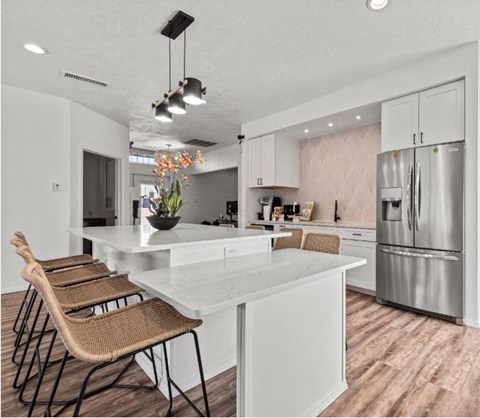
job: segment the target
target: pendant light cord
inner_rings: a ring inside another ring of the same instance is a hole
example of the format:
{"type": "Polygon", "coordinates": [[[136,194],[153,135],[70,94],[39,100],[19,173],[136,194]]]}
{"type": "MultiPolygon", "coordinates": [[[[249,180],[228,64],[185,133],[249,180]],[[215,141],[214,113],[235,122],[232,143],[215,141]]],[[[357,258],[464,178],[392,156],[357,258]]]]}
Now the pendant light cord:
{"type": "Polygon", "coordinates": [[[169,91],[170,91],[172,87],[171,86],[171,40],[169,37],[169,91]]]}
{"type": "Polygon", "coordinates": [[[183,78],[185,81],[186,75],[186,29],[184,32],[184,59],[183,74],[183,78]]]}

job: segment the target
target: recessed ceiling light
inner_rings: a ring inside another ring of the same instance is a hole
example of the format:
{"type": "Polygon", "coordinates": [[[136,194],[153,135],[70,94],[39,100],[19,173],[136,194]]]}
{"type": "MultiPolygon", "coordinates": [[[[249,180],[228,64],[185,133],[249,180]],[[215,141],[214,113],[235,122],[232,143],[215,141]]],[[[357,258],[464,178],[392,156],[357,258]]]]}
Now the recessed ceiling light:
{"type": "Polygon", "coordinates": [[[44,48],[32,43],[26,43],[22,46],[24,46],[24,48],[30,52],[41,55],[44,54],[48,53],[48,51],[44,48]]]}
{"type": "Polygon", "coordinates": [[[333,123],[331,122],[329,122],[328,125],[329,127],[333,127],[333,123]]]}
{"type": "Polygon", "coordinates": [[[307,129],[305,129],[304,132],[307,133],[310,131],[307,129]]]}
{"type": "Polygon", "coordinates": [[[360,114],[359,116],[358,114],[356,117],[357,120],[360,120],[361,118],[360,114]]]}
{"type": "Polygon", "coordinates": [[[380,10],[386,7],[388,3],[388,0],[367,0],[367,8],[370,10],[375,11],[380,10]]]}

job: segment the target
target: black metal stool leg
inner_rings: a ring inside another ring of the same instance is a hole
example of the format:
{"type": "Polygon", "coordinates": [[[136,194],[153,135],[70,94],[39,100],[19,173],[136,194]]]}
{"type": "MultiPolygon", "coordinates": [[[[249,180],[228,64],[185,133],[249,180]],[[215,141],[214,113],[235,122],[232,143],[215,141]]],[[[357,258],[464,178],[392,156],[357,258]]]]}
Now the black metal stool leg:
{"type": "Polygon", "coordinates": [[[23,299],[15,321],[12,329],[15,334],[16,334],[20,331],[17,328],[18,322],[19,320],[24,307],[29,305],[28,304],[27,301],[31,288],[32,285],[30,283],[29,285],[23,299]]]}
{"type": "MultiPolygon", "coordinates": [[[[25,329],[25,328],[28,324],[28,321],[32,310],[36,300],[37,294],[36,290],[33,290],[31,298],[27,306],[26,312],[22,320],[22,322],[14,343],[14,347],[18,347],[18,346],[21,342],[25,329]]],[[[14,362],[15,353],[12,357],[12,361],[14,362]]]]}
{"type": "Polygon", "coordinates": [[[90,370],[85,378],[81,388],[80,394],[79,394],[76,405],[73,415],[74,417],[78,417],[80,412],[80,409],[82,405],[86,390],[90,377],[92,376],[94,372],[104,367],[105,367],[106,363],[103,363],[99,365],[94,367],[90,370]]]}
{"type": "Polygon", "coordinates": [[[210,411],[209,407],[206,387],[204,375],[203,371],[203,367],[201,357],[197,334],[193,329],[191,332],[193,334],[194,338],[195,345],[197,357],[198,367],[199,365],[199,371],[201,379],[201,383],[204,400],[206,411],[206,416],[209,417],[210,415],[210,411]]]}
{"type": "MultiPolygon", "coordinates": [[[[17,389],[21,386],[17,384],[21,372],[29,349],[39,316],[41,310],[43,305],[43,300],[41,300],[36,314],[32,326],[32,328],[29,333],[20,362],[18,366],[16,376],[13,383],[13,388],[17,389]]],[[[12,359],[14,362],[15,358],[15,354],[20,346],[16,346],[12,359]]],[[[38,338],[38,341],[41,341],[41,337],[43,337],[44,329],[38,338]]],[[[48,321],[48,315],[47,318],[48,321]]],[[[33,364],[33,359],[32,362],[33,364]]]]}
{"type": "Polygon", "coordinates": [[[172,412],[173,403],[172,388],[170,375],[168,357],[167,353],[166,344],[164,343],[161,345],[163,346],[164,360],[167,379],[167,383],[169,396],[169,408],[166,414],[166,416],[171,416],[172,412]]]}
{"type": "Polygon", "coordinates": [[[57,377],[52,388],[52,391],[47,405],[45,411],[45,416],[51,416],[51,408],[53,404],[57,389],[62,376],[65,365],[69,355],[68,350],[65,350],[65,353],[62,360],[57,377]]]}
{"type": "Polygon", "coordinates": [[[151,359],[154,373],[155,383],[154,381],[154,386],[152,386],[152,390],[157,389],[159,384],[158,374],[156,368],[155,359],[154,355],[153,348],[151,348],[149,349],[151,357],[151,359]]]}

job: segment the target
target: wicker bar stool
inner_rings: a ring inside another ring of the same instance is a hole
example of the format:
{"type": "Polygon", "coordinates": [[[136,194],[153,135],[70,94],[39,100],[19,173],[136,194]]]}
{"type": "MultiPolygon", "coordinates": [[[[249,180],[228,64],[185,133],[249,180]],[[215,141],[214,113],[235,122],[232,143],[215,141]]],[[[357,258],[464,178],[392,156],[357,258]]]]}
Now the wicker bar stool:
{"type": "Polygon", "coordinates": [[[265,227],[261,225],[249,225],[245,227],[245,229],[260,230],[265,230],[265,227]]]}
{"type": "MultiPolygon", "coordinates": [[[[98,306],[108,306],[108,303],[115,302],[117,308],[120,308],[119,300],[123,299],[125,306],[127,305],[127,297],[138,296],[139,300],[143,300],[142,292],[142,288],[130,282],[127,275],[117,275],[64,287],[52,286],[52,289],[62,309],[68,313],[98,306]]],[[[14,388],[20,388],[19,380],[33,336],[41,306],[39,306],[32,328],[29,334],[13,385],[14,388]]],[[[35,262],[27,246],[20,246],[16,251],[25,261],[27,264],[35,262]]],[[[36,360],[40,362],[39,354],[35,352],[30,363],[32,364],[36,360]]],[[[24,403],[28,403],[21,396],[20,400],[24,403]]],[[[42,332],[38,338],[43,338],[42,332]]]]}
{"type": "MultiPolygon", "coordinates": [[[[37,263],[30,263],[22,270],[22,276],[35,287],[42,298],[52,319],[65,347],[65,351],[60,368],[52,389],[46,411],[47,416],[51,413],[51,408],[55,403],[56,392],[61,380],[69,353],[80,361],[97,364],[87,374],[82,384],[78,398],[72,400],[64,401],[59,413],[69,405],[76,404],[74,416],[78,416],[84,399],[105,389],[114,387],[144,389],[155,389],[158,384],[153,347],[163,344],[169,396],[169,408],[167,415],[172,412],[172,385],[183,396],[198,415],[202,416],[201,412],[170,377],[165,342],[190,332],[194,339],[205,406],[206,415],[209,416],[209,409],[206,388],[197,336],[194,329],[201,325],[202,321],[185,317],[168,304],[157,298],[151,299],[106,313],[84,319],[73,318],[66,315],[61,308],[45,274],[37,263]],[[155,384],[151,386],[142,386],[122,385],[117,383],[119,378],[133,361],[135,355],[143,351],[152,362],[155,375],[155,384]],[[114,381],[100,388],[87,392],[88,383],[93,374],[111,364],[128,358],[132,359],[114,381]]],[[[44,377],[45,367],[39,378],[29,413],[31,415],[44,377]]],[[[52,347],[52,343],[49,347],[49,357],[52,347]]]]}
{"type": "Polygon", "coordinates": [[[281,237],[277,239],[275,243],[274,250],[284,249],[288,248],[292,248],[301,249],[303,237],[303,229],[297,228],[280,228],[280,232],[290,232],[292,235],[288,237],[281,237]]]}
{"type": "MultiPolygon", "coordinates": [[[[99,261],[92,258],[92,256],[88,254],[83,254],[81,255],[77,255],[58,258],[45,260],[35,259],[42,267],[45,272],[66,268],[84,265],[87,264],[92,264],[99,261]]],[[[24,234],[20,231],[15,231],[14,236],[20,241],[20,245],[25,245],[30,247],[26,238],[24,234]]]]}
{"type": "Polygon", "coordinates": [[[305,238],[302,249],[306,250],[334,254],[340,254],[342,239],[340,235],[332,233],[307,233],[305,238]]]}
{"type": "MultiPolygon", "coordinates": [[[[76,267],[66,268],[59,270],[51,271],[46,274],[51,284],[58,287],[62,287],[89,281],[109,276],[117,273],[108,269],[106,265],[102,263],[97,263],[93,264],[88,264],[76,267]]],[[[31,339],[35,330],[35,326],[28,330],[28,321],[32,315],[37,318],[40,313],[40,308],[34,313],[34,308],[37,296],[36,291],[33,290],[26,305],[25,311],[21,320],[21,325],[16,333],[17,335],[14,344],[15,348],[12,357],[12,362],[18,365],[19,363],[16,359],[18,348],[27,343],[22,341],[25,334],[27,335],[27,341],[31,339]]],[[[9,241],[18,248],[23,248],[20,254],[27,263],[36,260],[30,248],[22,244],[22,241],[17,237],[9,241]],[[22,253],[29,253],[24,255],[22,253]]],[[[38,322],[34,318],[34,325],[38,322]]]]}
{"type": "MultiPolygon", "coordinates": [[[[94,259],[88,254],[81,254],[83,255],[78,255],[46,260],[41,260],[37,259],[37,261],[45,271],[51,271],[66,268],[80,266],[88,264],[92,264],[98,261],[94,259]]],[[[29,285],[19,308],[13,327],[13,332],[18,333],[17,326],[23,311],[28,304],[28,299],[31,289],[31,285],[29,285]]],[[[10,242],[18,247],[22,245],[30,246],[24,234],[20,231],[16,231],[13,238],[10,242]]]]}

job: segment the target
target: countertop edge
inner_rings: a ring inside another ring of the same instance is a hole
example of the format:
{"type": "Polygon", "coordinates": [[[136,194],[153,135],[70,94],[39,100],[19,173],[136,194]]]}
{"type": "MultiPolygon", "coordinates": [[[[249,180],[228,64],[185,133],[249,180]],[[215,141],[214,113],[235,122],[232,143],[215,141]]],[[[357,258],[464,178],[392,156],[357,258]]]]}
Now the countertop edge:
{"type": "Polygon", "coordinates": [[[263,239],[270,239],[274,238],[287,237],[291,236],[291,232],[273,232],[256,235],[237,237],[231,237],[208,240],[196,241],[168,244],[155,245],[144,247],[126,247],[82,232],[74,228],[68,228],[67,231],[72,234],[79,237],[91,240],[93,242],[107,246],[126,253],[133,253],[131,254],[159,251],[163,251],[182,248],[189,248],[197,246],[209,245],[215,245],[223,243],[229,243],[229,244],[241,241],[245,241],[263,239]]]}
{"type": "Polygon", "coordinates": [[[144,288],[154,296],[162,299],[176,308],[184,315],[194,318],[201,318],[226,309],[231,308],[276,294],[325,278],[336,273],[338,273],[367,264],[367,259],[358,258],[358,261],[352,262],[346,265],[340,267],[336,267],[329,270],[307,276],[292,283],[280,284],[257,292],[244,297],[239,297],[238,299],[226,301],[204,308],[193,308],[180,303],[166,295],[137,280],[132,274],[129,279],[134,283],[144,288]]]}

